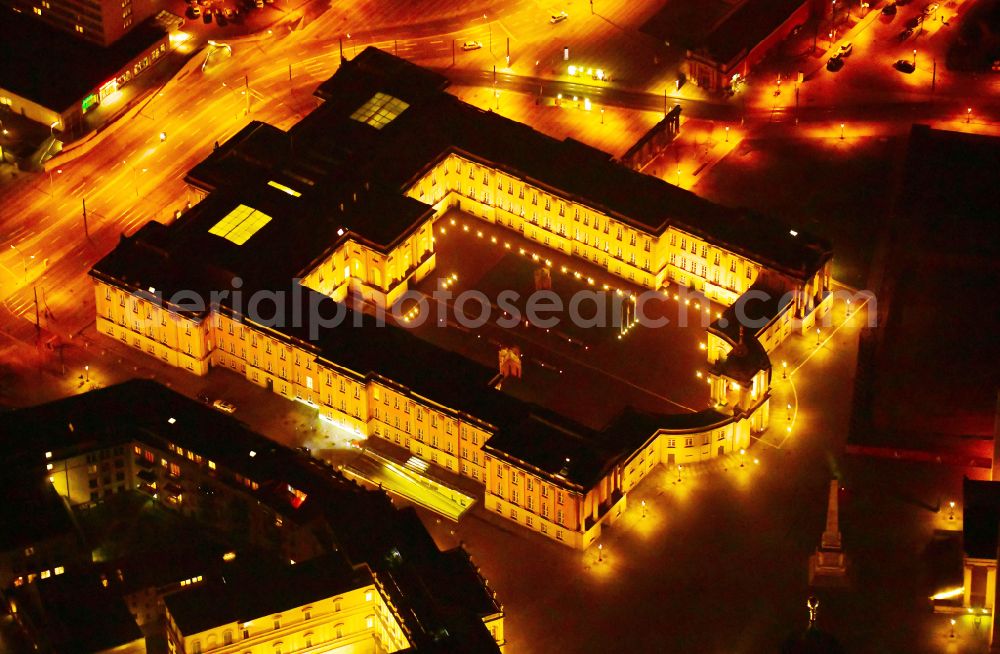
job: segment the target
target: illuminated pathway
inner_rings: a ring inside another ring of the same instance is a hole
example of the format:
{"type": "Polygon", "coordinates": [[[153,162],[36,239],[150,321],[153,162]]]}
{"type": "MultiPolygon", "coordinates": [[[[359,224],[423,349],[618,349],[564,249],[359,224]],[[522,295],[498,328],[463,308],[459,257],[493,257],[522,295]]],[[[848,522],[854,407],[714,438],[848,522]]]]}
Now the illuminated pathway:
{"type": "Polygon", "coordinates": [[[362,454],[345,467],[344,471],[350,476],[359,478],[376,487],[381,488],[453,521],[457,521],[475,502],[474,498],[448,487],[421,474],[417,471],[399,465],[369,450],[365,450],[362,454]]]}

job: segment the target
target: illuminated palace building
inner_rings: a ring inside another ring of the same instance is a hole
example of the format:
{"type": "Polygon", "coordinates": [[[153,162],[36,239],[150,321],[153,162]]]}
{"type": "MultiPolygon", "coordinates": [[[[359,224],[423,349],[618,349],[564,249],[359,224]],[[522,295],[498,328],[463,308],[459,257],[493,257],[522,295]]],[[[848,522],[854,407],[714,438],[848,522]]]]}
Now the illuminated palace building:
{"type": "Polygon", "coordinates": [[[152,221],[94,267],[98,331],[200,376],[214,366],[228,368],[277,393],[318,406],[321,416],[355,433],[394,441],[423,459],[484,484],[486,507],[539,533],[576,547],[587,547],[624,508],[626,495],[657,463],[680,464],[739,450],[767,426],[771,366],[767,355],[794,331],[807,329],[829,309],[831,252],[826,244],[768,219],[713,204],[663,181],[629,170],[606,154],[571,139],[557,141],[526,126],[468,105],[445,92],[445,78],[369,47],[317,89],[320,106],[287,132],[253,122],[189,172],[188,181],[206,197],[169,227],[152,221]],[[250,320],[232,294],[207,302],[212,290],[237,290],[245,299],[260,291],[288,291],[291,279],[301,279],[295,299],[329,317],[349,297],[370,306],[390,306],[436,267],[434,221],[456,209],[545,247],[589,262],[633,288],[688,287],[729,308],[709,327],[706,345],[712,408],[689,414],[654,414],[627,408],[600,430],[587,428],[568,417],[496,390],[497,371],[431,344],[398,326],[377,327],[360,311],[333,328],[286,320],[282,326],[250,320]],[[764,325],[741,330],[736,319],[737,300],[749,290],[767,291],[772,299],[753,304],[764,325]],[[168,301],[183,289],[207,299],[204,307],[168,301]]]}

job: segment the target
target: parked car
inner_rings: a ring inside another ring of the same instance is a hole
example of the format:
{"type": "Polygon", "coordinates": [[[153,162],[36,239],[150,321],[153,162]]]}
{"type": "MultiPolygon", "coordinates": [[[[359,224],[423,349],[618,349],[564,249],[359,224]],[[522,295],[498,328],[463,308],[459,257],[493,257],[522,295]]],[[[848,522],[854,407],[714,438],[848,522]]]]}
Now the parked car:
{"type": "Polygon", "coordinates": [[[563,21],[568,19],[568,13],[565,11],[560,11],[559,13],[553,14],[550,18],[550,23],[555,24],[563,21]]]}
{"type": "Polygon", "coordinates": [[[837,55],[841,57],[845,57],[850,56],[853,50],[853,46],[852,42],[845,42],[840,44],[837,55]]]}
{"type": "Polygon", "coordinates": [[[922,7],[922,14],[925,16],[929,16],[933,14],[938,10],[939,6],[939,2],[932,2],[922,7]]]}
{"type": "Polygon", "coordinates": [[[913,35],[913,28],[905,28],[898,36],[899,41],[904,41],[913,35]]]}
{"type": "Polygon", "coordinates": [[[254,5],[257,9],[262,9],[264,6],[263,0],[255,0],[254,5]]]}
{"type": "Polygon", "coordinates": [[[210,24],[212,21],[212,13],[211,9],[207,9],[204,11],[203,18],[203,22],[206,24],[210,24]]]}
{"type": "Polygon", "coordinates": [[[462,45],[462,49],[465,51],[472,51],[480,49],[483,47],[482,42],[476,41],[465,41],[462,45]]]}
{"type": "Polygon", "coordinates": [[[211,403],[210,397],[206,394],[204,393],[200,393],[197,395],[197,399],[206,405],[211,403]]]}
{"type": "Polygon", "coordinates": [[[906,74],[912,74],[915,70],[915,66],[912,61],[906,60],[901,60],[896,61],[893,66],[897,70],[906,74]]]}
{"type": "Polygon", "coordinates": [[[923,20],[923,15],[917,16],[910,19],[905,23],[905,27],[911,30],[917,28],[923,20]]]}
{"type": "Polygon", "coordinates": [[[897,4],[895,1],[884,6],[881,11],[882,15],[889,16],[894,16],[897,12],[897,4]]]}
{"type": "Polygon", "coordinates": [[[197,18],[201,15],[202,11],[201,7],[196,4],[188,7],[186,13],[189,18],[197,18]]]}
{"type": "Polygon", "coordinates": [[[844,60],[839,54],[834,56],[829,59],[826,65],[827,70],[832,72],[836,72],[840,70],[844,65],[844,60]]]}
{"type": "Polygon", "coordinates": [[[213,404],[214,408],[225,413],[230,414],[234,413],[236,410],[236,406],[228,401],[220,399],[217,399],[213,404]]]}

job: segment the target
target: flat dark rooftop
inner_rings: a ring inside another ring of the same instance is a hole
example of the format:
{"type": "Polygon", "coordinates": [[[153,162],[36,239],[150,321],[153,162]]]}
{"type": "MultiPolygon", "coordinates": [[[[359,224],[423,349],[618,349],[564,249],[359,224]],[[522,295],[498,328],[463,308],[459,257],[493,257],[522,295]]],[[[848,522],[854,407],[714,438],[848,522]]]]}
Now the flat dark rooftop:
{"type": "Polygon", "coordinates": [[[244,622],[276,614],[373,583],[371,573],[365,569],[354,569],[346,564],[341,556],[322,556],[305,562],[268,568],[235,566],[227,570],[224,577],[212,578],[201,584],[166,596],[163,601],[183,634],[190,635],[227,623],[244,622]]]}
{"type": "Polygon", "coordinates": [[[694,46],[692,50],[703,52],[720,64],[728,64],[751,50],[773,32],[790,17],[793,12],[809,0],[747,0],[744,4],[727,16],[707,35],[702,43],[694,46]]]}
{"type": "Polygon", "coordinates": [[[26,547],[49,538],[75,534],[75,526],[68,510],[62,499],[47,478],[40,464],[37,471],[6,473],[0,481],[0,496],[3,500],[0,504],[0,525],[17,525],[17,528],[0,528],[0,552],[26,547]]]}
{"type": "Polygon", "coordinates": [[[878,327],[866,334],[859,360],[860,379],[865,380],[862,413],[872,426],[852,432],[852,439],[875,444],[991,457],[997,390],[1000,385],[1000,342],[996,334],[996,318],[1000,297],[996,264],[1000,257],[1000,233],[995,225],[1000,196],[995,172],[1000,166],[1000,138],[932,129],[924,125],[913,125],[890,220],[883,235],[882,269],[877,269],[878,327]]]}
{"type": "MultiPolygon", "coordinates": [[[[309,182],[310,190],[298,188],[305,195],[322,194],[324,206],[340,204],[329,196],[343,197],[363,188],[374,194],[399,193],[449,152],[456,152],[570,196],[586,205],[650,232],[662,233],[670,224],[797,277],[807,277],[831,256],[828,243],[804,233],[792,237],[786,224],[745,210],[723,207],[659,179],[636,172],[612,160],[611,155],[569,138],[560,141],[522,124],[465,103],[445,91],[447,79],[375,48],[367,48],[356,58],[344,63],[334,76],[321,84],[315,94],[326,101],[285,133],[270,127],[249,126],[189,173],[189,182],[210,190],[229,186],[245,192],[271,175],[286,174],[309,182]],[[408,107],[379,129],[350,117],[378,93],[386,93],[407,103],[408,107]]],[[[375,243],[386,244],[413,221],[406,211],[337,218],[342,226],[375,243]]]]}
{"type": "Polygon", "coordinates": [[[702,41],[707,33],[711,31],[713,25],[729,11],[733,3],[726,0],[697,0],[690,2],[666,2],[658,12],[652,16],[640,27],[640,31],[653,37],[660,41],[688,48],[692,48],[702,41]]]}
{"type": "Polygon", "coordinates": [[[131,441],[149,442],[165,449],[168,442],[195,451],[219,465],[256,479],[272,479],[278,474],[295,455],[250,430],[243,423],[151,381],[135,380],[117,386],[66,398],[57,402],[18,410],[0,416],[0,461],[13,466],[43,466],[45,451],[88,450],[131,441]],[[32,439],[23,438],[24,433],[32,433],[32,439]]]}
{"type": "Polygon", "coordinates": [[[94,573],[76,574],[70,571],[65,574],[13,589],[11,593],[18,603],[20,611],[30,616],[28,620],[40,638],[44,638],[50,651],[67,652],[95,652],[111,650],[143,639],[143,635],[120,594],[112,587],[103,587],[94,573]]]}
{"type": "Polygon", "coordinates": [[[966,478],[963,481],[963,542],[966,555],[974,558],[997,559],[1000,530],[1000,482],[974,480],[966,478]]]}
{"type": "Polygon", "coordinates": [[[123,66],[167,34],[152,19],[146,20],[108,48],[79,39],[19,13],[6,6],[0,6],[0,86],[55,111],[61,112],[83,99],[85,95],[116,75],[123,66]]]}

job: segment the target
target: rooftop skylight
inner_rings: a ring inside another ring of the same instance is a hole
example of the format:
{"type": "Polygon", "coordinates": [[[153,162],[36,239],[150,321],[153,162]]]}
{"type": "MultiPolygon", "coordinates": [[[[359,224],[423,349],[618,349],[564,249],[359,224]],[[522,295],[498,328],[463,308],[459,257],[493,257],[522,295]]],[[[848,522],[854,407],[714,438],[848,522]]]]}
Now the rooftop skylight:
{"type": "Polygon", "coordinates": [[[369,124],[377,129],[381,129],[408,108],[409,104],[399,99],[384,93],[378,92],[351,115],[353,120],[369,124]]]}
{"type": "Polygon", "coordinates": [[[300,197],[302,194],[294,189],[278,182],[272,180],[268,182],[268,185],[272,187],[282,191],[294,197],[300,197]]]}
{"type": "Polygon", "coordinates": [[[244,204],[240,204],[211,228],[208,233],[222,237],[238,245],[242,245],[272,219],[271,217],[244,204]]]}

